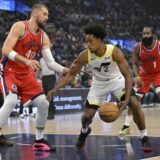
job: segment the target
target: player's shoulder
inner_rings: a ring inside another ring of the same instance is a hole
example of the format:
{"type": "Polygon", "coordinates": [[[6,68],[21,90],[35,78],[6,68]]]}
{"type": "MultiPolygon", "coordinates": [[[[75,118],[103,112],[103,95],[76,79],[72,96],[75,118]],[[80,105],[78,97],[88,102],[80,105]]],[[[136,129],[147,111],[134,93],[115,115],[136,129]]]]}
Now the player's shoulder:
{"type": "Polygon", "coordinates": [[[19,22],[15,22],[12,26],[13,29],[18,31],[22,31],[22,33],[25,29],[25,21],[17,21],[19,22]]]}
{"type": "Polygon", "coordinates": [[[142,42],[137,42],[134,47],[135,48],[140,48],[142,42]]]}
{"type": "Polygon", "coordinates": [[[25,27],[25,21],[18,21],[14,23],[13,26],[21,27],[25,27]]]}
{"type": "Polygon", "coordinates": [[[134,51],[133,49],[134,53],[139,54],[142,42],[137,42],[134,47],[134,51]]]}
{"type": "Polygon", "coordinates": [[[84,62],[84,63],[88,61],[88,49],[86,49],[80,52],[78,57],[78,61],[84,62]]]}
{"type": "Polygon", "coordinates": [[[85,49],[79,53],[79,56],[83,56],[87,54],[88,54],[88,49],[85,49]]]}
{"type": "Polygon", "coordinates": [[[41,29],[42,33],[44,37],[45,38],[49,39],[49,36],[48,35],[45,31],[41,29]]]}
{"type": "Polygon", "coordinates": [[[116,46],[112,44],[107,44],[106,43],[107,47],[111,47],[115,48],[116,46]]]}

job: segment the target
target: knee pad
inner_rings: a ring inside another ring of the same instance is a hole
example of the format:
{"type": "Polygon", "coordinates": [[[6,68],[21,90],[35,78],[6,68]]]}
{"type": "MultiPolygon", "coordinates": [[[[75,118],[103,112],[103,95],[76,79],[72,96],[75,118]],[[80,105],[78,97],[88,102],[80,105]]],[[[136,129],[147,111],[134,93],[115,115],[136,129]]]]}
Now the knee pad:
{"type": "Polygon", "coordinates": [[[37,97],[37,98],[33,100],[33,102],[37,107],[36,122],[36,127],[39,128],[44,128],[47,120],[48,112],[49,102],[47,100],[45,95],[44,94],[37,97]]]}
{"type": "Polygon", "coordinates": [[[17,98],[17,94],[13,93],[9,93],[5,98],[4,100],[4,104],[2,105],[5,105],[13,109],[15,108],[17,102],[18,96],[17,98]]]}
{"type": "Polygon", "coordinates": [[[6,124],[9,117],[12,111],[15,107],[17,102],[17,95],[12,93],[10,93],[5,97],[4,102],[0,110],[0,128],[1,128],[6,124]]]}
{"type": "Polygon", "coordinates": [[[33,100],[33,102],[38,108],[47,109],[48,111],[49,103],[47,100],[45,95],[43,94],[37,97],[37,98],[33,100]]]}

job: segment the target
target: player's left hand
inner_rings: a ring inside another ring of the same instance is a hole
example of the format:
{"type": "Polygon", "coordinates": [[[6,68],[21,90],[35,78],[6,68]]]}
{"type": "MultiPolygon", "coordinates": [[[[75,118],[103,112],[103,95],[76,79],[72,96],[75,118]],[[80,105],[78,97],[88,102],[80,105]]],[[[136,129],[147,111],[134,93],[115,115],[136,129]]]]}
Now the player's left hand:
{"type": "Polygon", "coordinates": [[[119,112],[122,113],[124,109],[125,110],[126,109],[128,105],[128,101],[126,100],[124,101],[122,101],[118,104],[119,108],[119,112]]]}
{"type": "Polygon", "coordinates": [[[138,76],[134,79],[135,85],[136,83],[138,88],[144,87],[143,86],[143,82],[140,76],[138,76]]]}

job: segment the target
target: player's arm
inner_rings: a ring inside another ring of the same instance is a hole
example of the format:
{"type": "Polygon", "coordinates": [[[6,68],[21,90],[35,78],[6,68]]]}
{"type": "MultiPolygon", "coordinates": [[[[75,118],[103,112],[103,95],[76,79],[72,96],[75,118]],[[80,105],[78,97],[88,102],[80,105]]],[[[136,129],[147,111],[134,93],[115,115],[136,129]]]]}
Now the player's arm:
{"type": "Polygon", "coordinates": [[[138,76],[140,65],[139,56],[140,48],[139,43],[135,45],[133,52],[133,57],[134,55],[133,60],[133,69],[135,77],[139,77],[138,76]]]}
{"type": "Polygon", "coordinates": [[[32,67],[34,69],[38,69],[40,68],[40,64],[36,61],[34,60],[30,60],[22,56],[15,51],[14,52],[14,48],[19,38],[23,36],[25,32],[25,26],[24,22],[20,21],[22,22],[17,22],[12,26],[10,31],[6,39],[2,48],[2,55],[7,56],[10,60],[21,63],[26,64],[28,66],[32,67]]]}
{"type": "Polygon", "coordinates": [[[134,48],[133,53],[134,57],[133,58],[133,69],[135,77],[135,79],[134,80],[138,87],[142,87],[143,85],[143,83],[141,77],[139,75],[140,66],[140,62],[139,57],[140,47],[139,43],[137,43],[134,48]]]}
{"type": "Polygon", "coordinates": [[[126,60],[121,50],[116,47],[115,47],[113,51],[113,52],[112,56],[114,61],[116,61],[119,68],[121,72],[125,79],[125,101],[126,101],[124,105],[128,105],[127,104],[129,101],[130,96],[132,88],[132,83],[130,69],[126,60]]]}
{"type": "Polygon", "coordinates": [[[48,66],[48,68],[54,71],[61,73],[67,73],[69,72],[69,68],[65,67],[64,67],[56,62],[55,61],[52,55],[50,48],[51,46],[50,47],[50,42],[49,38],[45,32],[44,33],[44,41],[42,49],[42,55],[45,61],[47,66],[48,66]]]}
{"type": "Polygon", "coordinates": [[[52,96],[56,94],[59,89],[63,87],[67,84],[71,82],[73,80],[77,73],[79,73],[83,65],[87,64],[88,60],[88,56],[87,51],[84,51],[80,53],[79,57],[75,60],[74,61],[71,66],[70,71],[60,82],[56,84],[55,88],[54,88],[51,90],[49,92],[47,96],[47,98],[50,102],[52,96]]]}

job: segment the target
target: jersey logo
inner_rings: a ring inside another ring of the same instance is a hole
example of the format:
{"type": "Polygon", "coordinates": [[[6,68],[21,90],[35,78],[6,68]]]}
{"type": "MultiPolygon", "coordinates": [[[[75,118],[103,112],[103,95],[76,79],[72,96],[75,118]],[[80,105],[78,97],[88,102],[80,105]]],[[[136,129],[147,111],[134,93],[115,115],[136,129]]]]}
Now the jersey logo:
{"type": "Polygon", "coordinates": [[[110,59],[110,57],[105,57],[105,61],[106,60],[110,59]]]}
{"type": "Polygon", "coordinates": [[[12,84],[11,87],[13,90],[13,91],[17,91],[17,86],[14,84],[12,84]]]}
{"type": "Polygon", "coordinates": [[[40,47],[40,45],[35,39],[31,38],[30,39],[30,40],[26,42],[22,45],[23,48],[28,49],[32,48],[37,49],[41,48],[40,47]]]}
{"type": "Polygon", "coordinates": [[[147,62],[152,61],[157,59],[159,57],[156,55],[146,54],[146,56],[142,58],[141,59],[142,62],[147,62]]]}
{"type": "Polygon", "coordinates": [[[109,66],[111,62],[106,62],[108,63],[101,63],[100,67],[95,67],[93,68],[99,72],[103,71],[102,70],[103,68],[104,72],[108,72],[109,70],[108,71],[108,66],[109,66]]]}

